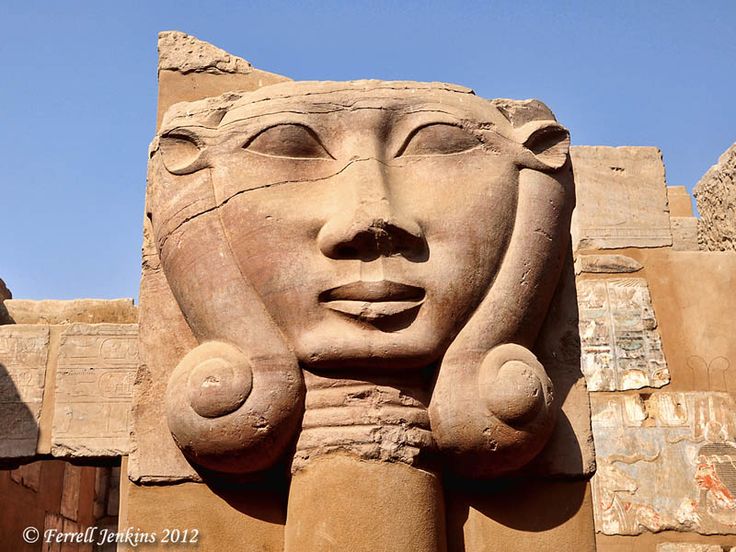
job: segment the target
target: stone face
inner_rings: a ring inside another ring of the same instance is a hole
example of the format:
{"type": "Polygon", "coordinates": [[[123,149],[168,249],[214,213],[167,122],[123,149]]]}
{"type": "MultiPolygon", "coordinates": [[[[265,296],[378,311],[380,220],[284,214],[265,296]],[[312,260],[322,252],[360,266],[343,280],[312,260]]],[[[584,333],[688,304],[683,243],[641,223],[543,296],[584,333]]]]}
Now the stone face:
{"type": "Polygon", "coordinates": [[[704,534],[736,534],[736,406],[731,395],[724,393],[690,392],[677,393],[655,392],[654,394],[624,395],[595,394],[591,396],[592,424],[596,447],[598,469],[593,479],[594,511],[597,531],[610,535],[636,535],[646,531],[654,532],[667,530],[692,531],[704,534]]]}
{"type": "MultiPolygon", "coordinates": [[[[475,97],[467,88],[435,83],[360,81],[344,83],[285,83],[171,107],[150,152],[148,212],[154,251],[146,253],[145,264],[163,269],[170,292],[159,296],[174,301],[188,327],[175,341],[161,338],[168,323],[145,319],[159,330],[155,343],[142,335],[144,350],[136,412],[155,418],[162,382],[167,382],[166,417],[179,448],[192,463],[220,472],[256,472],[274,464],[302,426],[301,447],[312,460],[316,451],[306,435],[336,432],[336,443],[352,440],[365,458],[404,462],[435,447],[448,452],[446,469],[486,478],[521,467],[540,451],[555,426],[551,381],[531,350],[556,286],[565,248],[572,191],[567,153],[568,133],[539,102],[489,101],[475,97]],[[304,390],[301,368],[332,380],[331,388],[356,385],[354,376],[388,369],[407,374],[424,370],[424,388],[431,388],[426,368],[443,358],[432,396],[378,407],[360,396],[381,395],[381,384],[330,398],[321,413],[310,413],[311,378],[307,378],[306,414],[301,412],[304,390]],[[401,420],[417,430],[409,436],[391,420],[401,420]],[[168,356],[166,364],[150,361],[157,355],[168,356]],[[164,342],[177,348],[166,355],[164,342]],[[400,451],[399,442],[417,450],[400,451]]],[[[155,435],[136,422],[135,434],[155,435]]],[[[134,455],[149,456],[138,441],[134,455]]],[[[156,305],[156,313],[168,316],[172,310],[156,305]]],[[[171,440],[156,438],[156,449],[171,440]]]]}
{"type": "Polygon", "coordinates": [[[36,451],[40,413],[44,394],[49,338],[49,330],[47,326],[14,325],[0,327],[0,421],[0,458],[19,458],[33,456],[36,451]]]}
{"type": "Polygon", "coordinates": [[[585,273],[632,273],[641,270],[642,264],[633,258],[623,255],[578,255],[575,262],[575,270],[576,274],[585,273]]]}
{"type": "Polygon", "coordinates": [[[656,147],[624,147],[578,146],[570,149],[575,177],[577,198],[572,227],[574,249],[611,249],[631,247],[662,247],[672,245],[665,176],[661,153],[656,147]]]}
{"type": "Polygon", "coordinates": [[[710,168],[693,189],[693,193],[696,199],[700,218],[698,230],[698,238],[701,249],[716,251],[736,250],[736,143],[719,158],[718,163],[710,168]]]}
{"type": "Polygon", "coordinates": [[[15,299],[5,301],[4,305],[10,318],[9,322],[19,324],[43,324],[102,323],[137,323],[138,310],[131,299],[100,300],[96,299],[60,300],[27,300],[15,299]]]}
{"type": "Polygon", "coordinates": [[[580,335],[582,351],[582,369],[590,391],[606,391],[636,389],[644,387],[661,387],[671,380],[662,349],[661,342],[646,280],[639,278],[628,279],[578,280],[577,289],[580,314],[580,335]]]}
{"type": "Polygon", "coordinates": [[[56,456],[120,456],[128,453],[129,419],[133,383],[138,362],[137,324],[72,324],[62,332],[57,365],[55,408],[52,435],[52,453],[56,456]]]}

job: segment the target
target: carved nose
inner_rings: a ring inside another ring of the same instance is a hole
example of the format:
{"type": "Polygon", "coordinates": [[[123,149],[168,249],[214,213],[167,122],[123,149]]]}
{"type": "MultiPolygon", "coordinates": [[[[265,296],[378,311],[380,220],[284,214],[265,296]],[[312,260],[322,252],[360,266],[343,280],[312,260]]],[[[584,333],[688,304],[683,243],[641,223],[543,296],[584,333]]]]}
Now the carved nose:
{"type": "Polygon", "coordinates": [[[317,239],[321,252],[326,256],[334,259],[370,261],[382,256],[393,256],[400,255],[410,260],[421,261],[428,257],[428,248],[421,228],[418,223],[392,204],[381,165],[376,161],[367,160],[360,163],[362,167],[351,175],[345,175],[352,180],[352,189],[354,196],[351,205],[332,216],[321,229],[317,239]]]}

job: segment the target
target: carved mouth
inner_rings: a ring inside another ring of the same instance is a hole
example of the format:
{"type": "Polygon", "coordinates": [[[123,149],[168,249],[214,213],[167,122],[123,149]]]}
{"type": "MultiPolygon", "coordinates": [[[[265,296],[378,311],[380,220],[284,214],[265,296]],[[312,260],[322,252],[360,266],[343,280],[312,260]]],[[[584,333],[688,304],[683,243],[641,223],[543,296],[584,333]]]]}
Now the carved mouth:
{"type": "Polygon", "coordinates": [[[419,307],[425,299],[425,292],[422,288],[385,280],[379,281],[358,281],[324,291],[319,295],[319,300],[326,308],[366,321],[372,321],[397,315],[419,307]]]}

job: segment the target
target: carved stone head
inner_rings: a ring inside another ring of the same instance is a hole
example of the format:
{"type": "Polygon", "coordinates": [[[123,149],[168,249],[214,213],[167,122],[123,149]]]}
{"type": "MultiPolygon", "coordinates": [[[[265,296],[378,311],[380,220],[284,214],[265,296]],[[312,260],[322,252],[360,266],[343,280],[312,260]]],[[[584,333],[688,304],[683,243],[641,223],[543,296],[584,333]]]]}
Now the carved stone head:
{"type": "Polygon", "coordinates": [[[153,146],[149,174],[149,217],[164,273],[183,315],[200,345],[185,355],[171,378],[167,397],[168,425],[188,459],[211,470],[252,473],[270,466],[293,441],[304,415],[304,372],[330,378],[412,377],[416,373],[429,374],[424,445],[440,450],[457,472],[485,478],[519,468],[541,450],[554,423],[552,384],[531,351],[554,290],[566,246],[573,199],[567,132],[546,107],[535,101],[484,100],[461,86],[433,83],[358,81],[288,83],[177,105],[168,111],[153,146]]]}

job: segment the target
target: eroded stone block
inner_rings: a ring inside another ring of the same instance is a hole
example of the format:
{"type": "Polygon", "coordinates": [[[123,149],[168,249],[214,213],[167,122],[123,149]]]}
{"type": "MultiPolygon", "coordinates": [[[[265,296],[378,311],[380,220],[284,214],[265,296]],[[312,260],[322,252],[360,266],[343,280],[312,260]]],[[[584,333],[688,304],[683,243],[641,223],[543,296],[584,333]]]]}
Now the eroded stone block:
{"type": "Polygon", "coordinates": [[[17,325],[0,326],[0,458],[15,458],[35,455],[38,435],[38,423],[43,399],[49,340],[49,328],[45,326],[17,325]]]}
{"type": "Polygon", "coordinates": [[[576,249],[609,249],[631,247],[659,247],[672,245],[664,168],[661,153],[656,147],[625,147],[579,146],[571,148],[571,155],[575,177],[577,201],[572,226],[573,244],[576,249]]]}
{"type": "Polygon", "coordinates": [[[52,436],[52,453],[56,456],[120,456],[128,453],[129,415],[131,405],[132,387],[138,361],[137,324],[72,324],[61,335],[56,378],[56,400],[52,436]]]}
{"type": "Polygon", "coordinates": [[[702,249],[713,251],[731,251],[736,250],[736,144],[734,144],[720,157],[718,163],[710,168],[697,184],[693,191],[701,217],[699,225],[699,243],[702,249]]]}
{"type": "Polygon", "coordinates": [[[582,370],[590,391],[607,391],[633,389],[645,387],[661,387],[671,380],[662,349],[661,342],[646,280],[639,278],[628,279],[580,280],[576,283],[579,307],[582,370]]]}
{"type": "Polygon", "coordinates": [[[597,531],[610,535],[635,535],[647,531],[655,532],[667,530],[694,531],[703,534],[735,534],[736,530],[736,408],[732,395],[724,393],[691,392],[675,393],[658,392],[651,395],[591,395],[592,425],[596,448],[598,469],[593,479],[594,512],[597,531]]]}

